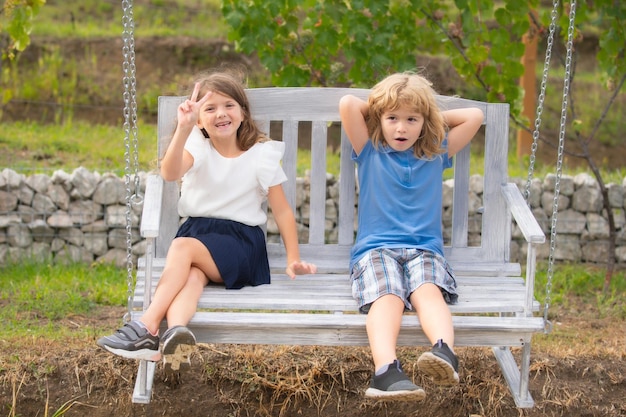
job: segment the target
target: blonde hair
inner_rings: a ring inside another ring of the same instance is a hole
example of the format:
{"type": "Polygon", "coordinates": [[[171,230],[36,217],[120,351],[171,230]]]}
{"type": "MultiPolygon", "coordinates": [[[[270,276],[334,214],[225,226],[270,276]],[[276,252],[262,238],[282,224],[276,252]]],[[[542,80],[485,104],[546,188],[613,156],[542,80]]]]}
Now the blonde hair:
{"type": "MultiPolygon", "coordinates": [[[[201,73],[193,82],[192,86],[199,82],[200,90],[198,94],[198,100],[204,96],[209,90],[229,97],[235,100],[240,106],[243,113],[243,119],[237,133],[237,145],[241,150],[246,151],[259,142],[264,142],[270,140],[258,127],[252,118],[249,100],[245,92],[245,86],[242,76],[235,73],[222,70],[223,71],[201,73]]],[[[208,138],[207,132],[202,129],[204,135],[208,138]]]]}
{"type": "Polygon", "coordinates": [[[368,99],[369,113],[367,120],[368,130],[373,144],[376,148],[385,140],[382,131],[381,122],[382,114],[388,111],[394,111],[401,107],[407,106],[416,112],[424,115],[424,123],[420,137],[414,145],[414,155],[419,158],[431,158],[435,155],[443,153],[441,145],[445,135],[446,126],[443,117],[435,99],[436,93],[432,87],[432,83],[422,76],[412,72],[404,72],[390,75],[381,81],[373,87],[368,99]]]}

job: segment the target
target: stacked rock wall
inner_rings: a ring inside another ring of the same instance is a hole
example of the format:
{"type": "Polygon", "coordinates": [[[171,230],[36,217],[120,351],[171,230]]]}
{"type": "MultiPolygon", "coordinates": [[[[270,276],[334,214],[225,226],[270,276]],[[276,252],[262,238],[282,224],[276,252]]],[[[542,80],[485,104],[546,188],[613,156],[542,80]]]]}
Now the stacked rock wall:
{"type": "MultiPolygon", "coordinates": [[[[142,208],[140,198],[132,197],[127,205],[127,180],[110,173],[101,174],[80,167],[71,173],[56,171],[50,176],[42,174],[25,175],[5,168],[0,175],[0,263],[25,258],[43,260],[95,262],[113,262],[121,266],[127,265],[127,247],[130,242],[133,264],[145,251],[145,242],[140,238],[138,229],[142,208]],[[132,224],[130,240],[127,231],[127,216],[132,224]]],[[[609,232],[608,217],[602,207],[602,196],[596,180],[586,173],[574,177],[564,176],[560,182],[555,261],[602,263],[607,261],[609,232]]],[[[555,191],[555,176],[549,175],[543,179],[534,179],[531,184],[529,200],[533,211],[549,239],[555,191]]],[[[626,263],[626,179],[620,184],[608,184],[608,195],[615,222],[617,237],[616,257],[619,263],[626,263]]],[[[469,245],[480,245],[480,234],[482,194],[482,177],[475,175],[470,181],[469,245]]],[[[338,182],[329,174],[326,207],[326,233],[328,241],[336,241],[336,228],[338,212],[338,182]]],[[[306,241],[309,209],[308,184],[307,178],[297,178],[296,214],[301,241],[306,241]]],[[[450,237],[453,181],[444,181],[444,199],[442,208],[444,215],[444,240],[450,237]]],[[[513,239],[511,247],[511,260],[522,261],[526,247],[519,231],[513,225],[513,239]]],[[[278,231],[271,217],[268,223],[268,240],[278,240],[278,231]]],[[[550,245],[546,243],[539,251],[538,259],[547,259],[550,245]]],[[[139,197],[144,191],[146,173],[140,173],[139,197]]],[[[517,185],[524,191],[525,182],[520,180],[517,185]]],[[[128,180],[131,190],[134,184],[128,180]]]]}

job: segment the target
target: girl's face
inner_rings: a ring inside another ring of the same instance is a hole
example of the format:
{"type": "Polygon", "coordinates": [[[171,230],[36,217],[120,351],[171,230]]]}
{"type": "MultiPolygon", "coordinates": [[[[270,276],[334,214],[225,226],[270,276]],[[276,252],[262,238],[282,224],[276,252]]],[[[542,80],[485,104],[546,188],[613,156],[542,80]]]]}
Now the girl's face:
{"type": "Polygon", "coordinates": [[[237,132],[243,120],[243,112],[241,107],[236,100],[228,96],[215,92],[213,92],[208,99],[200,109],[198,123],[199,128],[204,128],[212,140],[227,140],[229,139],[236,140],[237,136],[237,132]]]}
{"type": "Polygon", "coordinates": [[[383,112],[381,116],[381,125],[382,133],[387,144],[393,149],[397,151],[404,151],[412,148],[419,138],[421,134],[424,123],[424,116],[408,107],[403,106],[395,110],[383,112]]]}

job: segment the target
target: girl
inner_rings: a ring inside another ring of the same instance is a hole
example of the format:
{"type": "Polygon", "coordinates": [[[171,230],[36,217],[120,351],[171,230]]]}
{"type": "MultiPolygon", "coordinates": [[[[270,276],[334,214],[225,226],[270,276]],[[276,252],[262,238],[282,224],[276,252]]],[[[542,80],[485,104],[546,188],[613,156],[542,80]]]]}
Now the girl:
{"type": "Polygon", "coordinates": [[[189,355],[196,338],[186,326],[194,314],[204,286],[211,282],[233,289],[271,283],[264,233],[261,227],[268,219],[262,205],[267,200],[277,223],[287,254],[286,273],[292,278],[299,274],[316,273],[316,266],[300,260],[295,219],[281,185],[287,178],[280,165],[284,149],[284,143],[271,140],[261,133],[251,118],[250,106],[242,84],[231,74],[219,72],[201,77],[196,83],[190,98],[178,107],[176,129],[161,164],[161,175],[166,182],[182,179],[181,195],[178,205],[179,215],[189,218],[181,225],[169,249],[164,269],[152,302],[139,321],[129,322],[112,335],[98,339],[98,345],[115,354],[128,358],[156,361],[163,357],[166,370],[176,370],[190,367],[189,355]],[[161,338],[157,333],[164,317],[169,325],[161,338]],[[159,353],[160,339],[164,345],[159,353]]]}
{"type": "Polygon", "coordinates": [[[400,73],[389,76],[373,87],[367,102],[350,95],[341,98],[339,108],[343,127],[353,147],[353,158],[358,165],[358,176],[360,188],[357,238],[352,250],[350,267],[353,295],[363,313],[367,313],[366,328],[376,370],[365,396],[380,399],[423,400],[425,391],[413,383],[403,372],[396,355],[396,344],[404,311],[414,309],[426,335],[433,345],[432,351],[422,354],[417,363],[418,369],[433,377],[435,383],[446,385],[458,383],[458,362],[453,350],[454,334],[451,314],[447,304],[457,302],[456,283],[451,270],[444,257],[441,225],[442,189],[442,171],[452,165],[451,157],[470,141],[482,124],[482,110],[472,108],[444,111],[439,111],[430,81],[415,73],[400,73]]]}

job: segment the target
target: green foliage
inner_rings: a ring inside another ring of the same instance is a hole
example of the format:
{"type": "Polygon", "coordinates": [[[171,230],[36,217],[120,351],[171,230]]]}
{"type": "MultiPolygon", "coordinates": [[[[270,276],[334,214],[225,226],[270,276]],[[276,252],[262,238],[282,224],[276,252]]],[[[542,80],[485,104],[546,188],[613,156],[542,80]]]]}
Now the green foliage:
{"type": "Polygon", "coordinates": [[[321,0],[294,2],[252,0],[248,1],[229,0],[223,3],[223,14],[232,29],[230,36],[239,50],[249,53],[256,51],[260,59],[272,74],[272,80],[276,85],[371,86],[388,73],[416,69],[416,55],[421,54],[445,54],[451,57],[453,64],[461,76],[473,83],[481,83],[488,91],[488,99],[492,101],[507,101],[513,104],[516,113],[521,93],[517,81],[524,71],[520,61],[524,48],[519,40],[529,27],[528,8],[537,2],[457,0],[454,6],[448,1],[432,1],[428,2],[401,0],[380,1],[376,0],[363,0],[356,2],[328,2],[321,0]]]}
{"type": "MultiPolygon", "coordinates": [[[[626,2],[610,0],[596,0],[592,2],[586,2],[579,4],[576,13],[576,23],[578,28],[585,28],[594,27],[601,31],[599,39],[599,47],[597,58],[601,73],[608,90],[612,91],[615,87],[615,83],[626,74],[626,62],[625,58],[626,52],[626,2]]],[[[561,17],[561,27],[567,27],[568,18],[565,12],[561,17]]],[[[577,39],[581,39],[582,35],[580,29],[576,34],[577,39]]]]}
{"type": "Polygon", "coordinates": [[[31,262],[9,263],[0,268],[0,319],[3,325],[0,331],[0,339],[10,336],[27,335],[31,336],[57,330],[63,326],[59,321],[74,315],[89,315],[97,305],[125,305],[125,297],[127,285],[125,281],[126,274],[119,268],[106,264],[69,264],[65,265],[31,262]]]}
{"type": "MultiPolygon", "coordinates": [[[[549,25],[551,14],[538,1],[496,0],[433,0],[426,2],[415,0],[361,0],[354,2],[330,2],[322,0],[291,1],[267,0],[228,0],[223,2],[222,10],[226,20],[231,27],[230,38],[239,50],[248,53],[255,52],[271,73],[274,84],[284,86],[332,86],[345,85],[370,87],[390,72],[415,69],[417,54],[446,54],[456,70],[470,85],[479,86],[486,91],[488,102],[510,102],[512,114],[516,116],[520,114],[522,93],[518,81],[524,70],[520,60],[525,51],[522,37],[530,28],[530,12],[534,9],[541,10],[541,32],[549,25]]],[[[605,29],[601,38],[598,60],[610,86],[626,73],[624,19],[626,15],[626,2],[602,1],[579,4],[576,21],[580,35],[581,26],[605,29]]],[[[561,13],[561,35],[567,37],[567,13],[561,13]]]]}
{"type": "Polygon", "coordinates": [[[30,34],[33,28],[33,19],[39,12],[41,7],[45,4],[46,0],[5,0],[0,15],[0,33],[6,31],[9,36],[10,41],[7,47],[2,50],[2,59],[14,57],[16,51],[23,51],[30,43],[30,34]]]}

